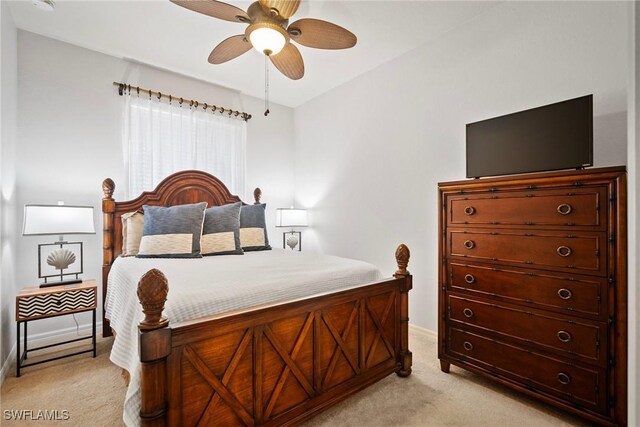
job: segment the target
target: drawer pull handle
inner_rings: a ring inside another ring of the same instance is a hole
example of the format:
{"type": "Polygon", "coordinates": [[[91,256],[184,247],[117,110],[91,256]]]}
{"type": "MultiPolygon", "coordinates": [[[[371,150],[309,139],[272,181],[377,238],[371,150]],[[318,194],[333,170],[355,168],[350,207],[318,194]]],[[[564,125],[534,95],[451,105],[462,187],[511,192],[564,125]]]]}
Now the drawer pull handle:
{"type": "Polygon", "coordinates": [[[471,351],[473,349],[473,345],[470,342],[466,341],[463,344],[464,349],[468,351],[471,351]]]}
{"type": "Polygon", "coordinates": [[[473,315],[473,311],[471,309],[467,308],[466,307],[463,311],[464,316],[468,318],[471,318],[473,315]]]}
{"type": "Polygon", "coordinates": [[[560,204],[557,208],[557,212],[562,215],[567,215],[571,213],[572,212],[572,208],[571,205],[567,204],[560,204]]]}
{"type": "Polygon", "coordinates": [[[557,336],[560,341],[566,343],[570,342],[572,338],[571,334],[569,332],[562,330],[561,330],[557,332],[557,336]]]}
{"type": "Polygon", "coordinates": [[[562,257],[567,257],[571,255],[572,254],[572,250],[570,247],[566,246],[559,246],[557,249],[557,254],[562,257]]]}
{"type": "Polygon", "coordinates": [[[562,288],[558,290],[558,296],[562,299],[567,300],[571,298],[572,296],[572,292],[569,290],[565,288],[562,288]]]}
{"type": "Polygon", "coordinates": [[[468,206],[464,208],[464,212],[465,214],[470,216],[475,214],[476,211],[474,207],[472,206],[468,206]]]}
{"type": "Polygon", "coordinates": [[[464,277],[465,282],[469,283],[467,284],[472,284],[476,281],[475,277],[471,274],[466,274],[464,277]]]}
{"type": "Polygon", "coordinates": [[[473,249],[475,247],[475,243],[471,240],[466,240],[463,244],[463,246],[467,249],[473,249]]]}
{"type": "Polygon", "coordinates": [[[557,378],[560,383],[564,385],[566,385],[570,383],[571,381],[571,379],[569,375],[565,373],[561,372],[557,374],[557,378]]]}

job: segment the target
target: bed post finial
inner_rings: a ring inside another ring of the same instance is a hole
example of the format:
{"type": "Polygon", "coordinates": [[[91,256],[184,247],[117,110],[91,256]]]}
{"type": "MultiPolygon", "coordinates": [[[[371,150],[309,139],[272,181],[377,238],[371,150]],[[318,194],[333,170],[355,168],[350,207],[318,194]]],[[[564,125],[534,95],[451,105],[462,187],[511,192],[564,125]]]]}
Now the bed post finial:
{"type": "Polygon", "coordinates": [[[113,199],[113,195],[115,188],[115,184],[113,180],[109,178],[107,178],[103,181],[102,186],[102,188],[104,196],[103,199],[113,199]]]}
{"type": "Polygon", "coordinates": [[[253,195],[254,194],[255,203],[253,204],[260,204],[260,201],[262,193],[261,189],[259,187],[255,188],[253,195]]]}
{"type": "Polygon", "coordinates": [[[409,311],[408,294],[412,287],[412,277],[407,268],[410,256],[409,248],[404,244],[400,244],[397,249],[395,254],[398,270],[394,273],[394,277],[401,280],[399,287],[400,292],[399,296],[400,300],[400,351],[398,355],[399,368],[396,372],[399,377],[406,377],[410,375],[412,371],[412,353],[409,349],[409,311]]]}
{"type": "Polygon", "coordinates": [[[394,275],[408,275],[409,273],[407,270],[407,268],[410,256],[410,252],[408,247],[404,244],[400,244],[397,249],[395,253],[396,260],[398,268],[394,275]]]}
{"type": "Polygon", "coordinates": [[[139,323],[139,329],[142,331],[148,331],[162,328],[168,325],[168,319],[161,317],[167,297],[168,291],[168,281],[164,274],[158,269],[152,269],[143,275],[138,284],[137,293],[141,305],[142,305],[145,316],[144,320],[139,323]]]}

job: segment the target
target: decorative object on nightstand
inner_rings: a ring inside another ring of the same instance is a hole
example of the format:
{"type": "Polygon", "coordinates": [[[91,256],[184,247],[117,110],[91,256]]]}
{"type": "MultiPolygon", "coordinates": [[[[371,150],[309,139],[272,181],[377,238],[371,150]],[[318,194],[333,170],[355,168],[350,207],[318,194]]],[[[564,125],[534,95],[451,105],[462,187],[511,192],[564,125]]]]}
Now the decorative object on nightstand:
{"type": "Polygon", "coordinates": [[[17,347],[17,354],[16,373],[19,378],[22,368],[85,353],[92,352],[95,359],[96,355],[96,322],[97,288],[95,280],[84,280],[77,284],[52,286],[44,290],[37,287],[23,289],[16,297],[17,347]],[[27,338],[27,326],[30,321],[73,314],[92,310],[92,335],[73,339],[57,343],[29,349],[27,338]],[[92,348],[42,360],[28,364],[24,363],[29,353],[40,350],[87,339],[92,339],[92,348]],[[24,323],[24,350],[21,354],[21,327],[24,323]]]}
{"type": "Polygon", "coordinates": [[[79,275],[83,273],[83,242],[71,242],[65,241],[63,235],[72,234],[95,234],[93,210],[93,206],[75,206],[65,205],[61,202],[57,205],[24,205],[23,236],[36,235],[59,235],[59,239],[56,243],[38,244],[38,277],[45,280],[39,287],[57,286],[67,284],[82,283],[79,275]],[[48,282],[48,280],[55,277],[60,277],[58,282],[48,282]],[[75,278],[65,280],[65,276],[75,276],[75,278]],[[75,265],[70,272],[69,267],[75,265]]]}
{"type": "Polygon", "coordinates": [[[301,251],[301,231],[295,231],[294,228],[299,227],[308,227],[308,217],[306,209],[297,209],[292,207],[290,208],[278,208],[277,211],[276,227],[284,227],[291,228],[291,231],[283,233],[283,248],[290,247],[293,251],[297,246],[299,251],[301,251]]]}

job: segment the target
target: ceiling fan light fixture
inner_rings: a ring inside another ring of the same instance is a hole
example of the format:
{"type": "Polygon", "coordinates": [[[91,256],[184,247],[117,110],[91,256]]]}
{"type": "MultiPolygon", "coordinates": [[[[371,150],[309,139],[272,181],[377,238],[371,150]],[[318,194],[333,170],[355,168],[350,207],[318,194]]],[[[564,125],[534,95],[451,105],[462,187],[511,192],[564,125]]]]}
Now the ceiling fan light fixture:
{"type": "Polygon", "coordinates": [[[55,7],[55,3],[51,0],[32,0],[32,4],[37,8],[44,11],[50,12],[54,11],[55,7]]]}
{"type": "Polygon", "coordinates": [[[281,27],[275,26],[262,26],[258,25],[254,28],[249,27],[248,30],[251,29],[249,33],[249,38],[253,47],[258,51],[268,56],[272,55],[276,55],[283,49],[287,42],[287,36],[285,31],[281,27]]]}

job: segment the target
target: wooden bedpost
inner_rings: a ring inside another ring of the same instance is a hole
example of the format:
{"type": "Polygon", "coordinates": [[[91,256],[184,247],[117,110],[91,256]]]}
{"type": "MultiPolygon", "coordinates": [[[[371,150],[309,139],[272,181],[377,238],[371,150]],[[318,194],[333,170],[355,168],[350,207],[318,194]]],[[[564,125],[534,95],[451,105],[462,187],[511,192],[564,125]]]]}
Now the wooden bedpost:
{"type": "Polygon", "coordinates": [[[400,347],[400,358],[402,366],[396,373],[402,377],[406,377],[411,374],[412,358],[412,354],[408,347],[409,336],[408,293],[412,288],[412,277],[407,268],[410,256],[410,251],[406,245],[402,244],[398,246],[395,254],[398,270],[394,273],[394,277],[398,279],[405,279],[402,288],[401,286],[400,303],[401,340],[400,347]]]}
{"type": "Polygon", "coordinates": [[[156,427],[165,426],[166,422],[167,394],[167,379],[166,368],[167,358],[171,352],[171,329],[167,328],[169,322],[162,315],[168,292],[168,281],[162,272],[156,269],[152,269],[145,274],[138,283],[137,294],[145,316],[138,326],[139,330],[139,348],[141,364],[141,407],[140,411],[141,423],[143,427],[156,427]]]}
{"type": "Polygon", "coordinates": [[[260,204],[260,201],[262,193],[261,189],[258,186],[254,191],[254,197],[255,203],[253,204],[260,204]]]}
{"type": "Polygon", "coordinates": [[[104,303],[106,299],[106,284],[111,265],[113,261],[114,255],[113,227],[115,207],[115,202],[113,198],[113,194],[115,189],[115,184],[112,179],[108,178],[103,181],[102,185],[103,197],[102,201],[103,223],[103,256],[102,279],[103,323],[102,321],[103,333],[103,337],[111,336],[112,332],[109,323],[105,317],[104,303]]]}

